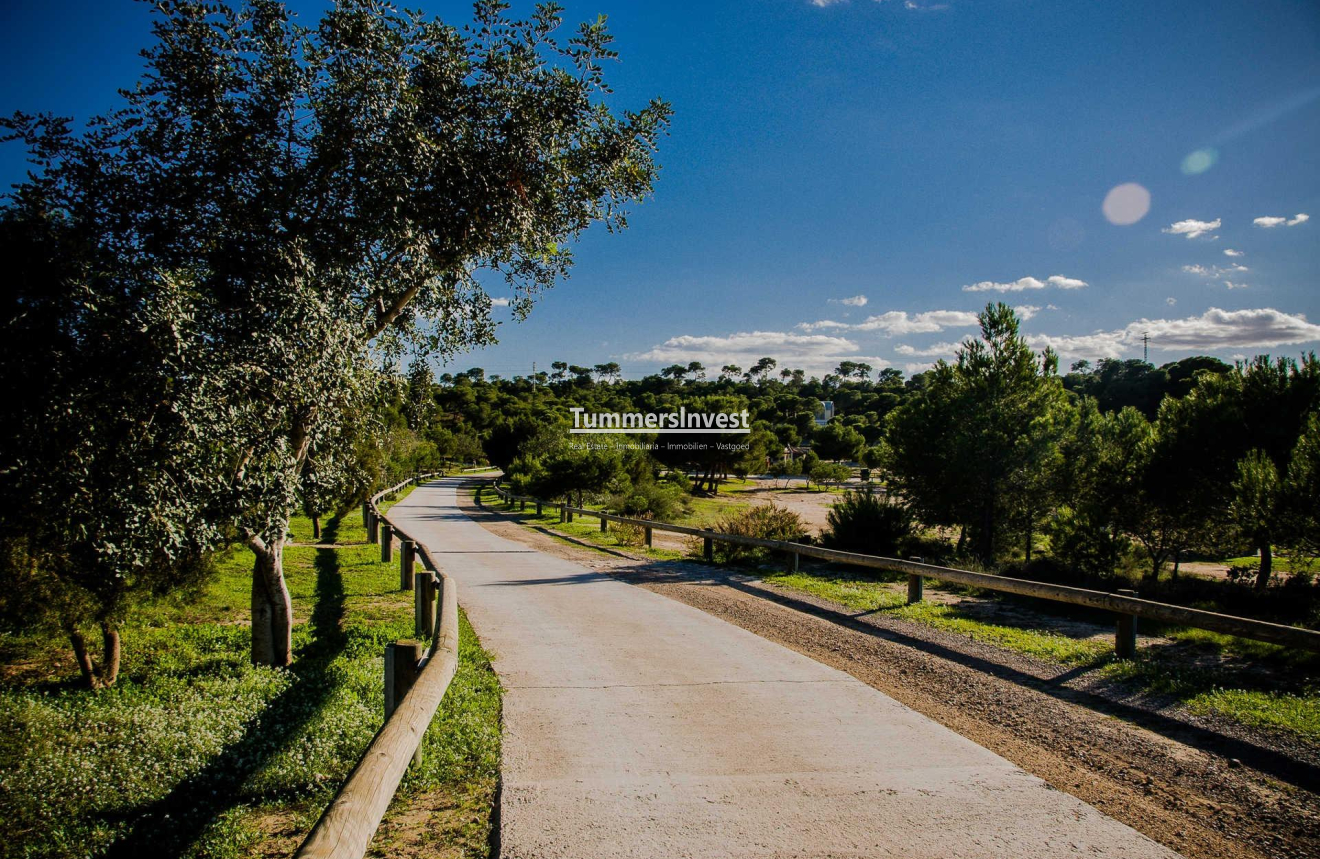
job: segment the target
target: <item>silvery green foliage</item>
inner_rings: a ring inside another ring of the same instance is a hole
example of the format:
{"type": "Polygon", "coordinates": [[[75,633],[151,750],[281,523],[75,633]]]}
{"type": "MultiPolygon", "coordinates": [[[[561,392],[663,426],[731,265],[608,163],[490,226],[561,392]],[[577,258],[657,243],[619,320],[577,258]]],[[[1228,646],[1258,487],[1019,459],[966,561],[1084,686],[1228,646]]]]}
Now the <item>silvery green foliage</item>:
{"type": "Polygon", "coordinates": [[[0,575],[5,578],[0,598],[6,622],[24,627],[53,626],[69,631],[92,621],[113,630],[136,600],[190,583],[202,572],[204,554],[221,540],[223,522],[209,515],[212,478],[222,458],[219,448],[189,424],[200,393],[197,361],[203,350],[186,282],[166,275],[141,283],[121,279],[80,241],[76,228],[60,217],[48,218],[16,205],[0,218],[0,246],[14,270],[0,316],[1,397],[8,404],[0,430],[0,575]]]}
{"type": "MultiPolygon", "coordinates": [[[[536,294],[569,273],[569,243],[594,221],[612,230],[625,226],[624,204],[648,194],[657,171],[652,155],[671,113],[662,101],[616,115],[606,105],[602,62],[615,57],[603,19],[580,26],[566,41],[556,40],[560,8],[541,5],[528,21],[510,21],[503,2],[478,2],[472,25],[462,30],[373,0],[341,0],[312,27],[300,25],[276,0],[251,0],[241,5],[160,0],[140,85],[123,93],[124,106],[77,134],[63,118],[15,115],[3,126],[28,144],[36,170],[14,200],[33,218],[66,221],[101,279],[86,282],[91,306],[103,285],[153,301],[152,292],[174,283],[191,340],[171,409],[205,466],[224,464],[185,486],[189,504],[205,506],[212,525],[236,531],[255,551],[276,611],[276,635],[288,640],[287,598],[277,559],[308,452],[372,396],[380,377],[371,368],[413,349],[447,356],[494,340],[491,303],[477,276],[492,271],[506,278],[515,314],[526,315],[536,294]]],[[[124,499],[129,521],[157,516],[156,492],[124,499]]]]}

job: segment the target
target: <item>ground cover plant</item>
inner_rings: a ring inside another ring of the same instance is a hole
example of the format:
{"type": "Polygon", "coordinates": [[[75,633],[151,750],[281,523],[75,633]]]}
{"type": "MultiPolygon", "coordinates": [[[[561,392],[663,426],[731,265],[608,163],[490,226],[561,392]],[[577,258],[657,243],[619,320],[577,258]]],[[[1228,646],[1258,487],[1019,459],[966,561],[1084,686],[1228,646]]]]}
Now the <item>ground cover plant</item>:
{"type": "MultiPolygon", "coordinates": [[[[0,696],[0,851],[9,856],[79,856],[162,855],[226,857],[291,854],[361,755],[383,720],[382,652],[386,642],[412,637],[412,594],[398,590],[397,566],[379,563],[379,548],[364,543],[360,517],[355,513],[327,521],[322,538],[337,548],[288,547],[287,567],[294,609],[296,666],[285,669],[250,664],[245,617],[251,568],[237,549],[221,555],[212,578],[196,597],[162,602],[143,612],[123,633],[131,640],[118,683],[95,694],[77,683],[73,667],[59,649],[9,635],[3,641],[7,675],[0,696]]],[[[459,669],[424,744],[424,764],[408,772],[380,837],[401,838],[397,824],[415,805],[446,810],[427,822],[432,842],[469,856],[485,855],[499,758],[499,684],[465,617],[461,620],[459,669]]],[[[310,537],[311,521],[295,518],[293,535],[310,537]]]]}

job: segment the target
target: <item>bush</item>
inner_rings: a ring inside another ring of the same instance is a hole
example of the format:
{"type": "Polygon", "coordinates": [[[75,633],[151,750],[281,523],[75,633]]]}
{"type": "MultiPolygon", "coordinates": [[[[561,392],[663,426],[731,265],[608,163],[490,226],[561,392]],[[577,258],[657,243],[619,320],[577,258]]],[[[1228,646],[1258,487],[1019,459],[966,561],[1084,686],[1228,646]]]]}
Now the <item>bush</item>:
{"type": "Polygon", "coordinates": [[[644,527],[625,523],[611,523],[610,530],[619,545],[630,547],[641,547],[645,541],[644,527]]]}
{"type": "MultiPolygon", "coordinates": [[[[751,507],[732,515],[721,518],[712,530],[723,533],[769,540],[800,542],[805,538],[807,531],[799,515],[782,507],[772,504],[751,507]]],[[[750,558],[766,558],[770,554],[765,550],[717,541],[714,547],[716,559],[722,561],[731,561],[750,558]]]]}
{"type": "Polygon", "coordinates": [[[1121,558],[1130,546],[1130,541],[1101,522],[1097,522],[1081,511],[1065,506],[1058,509],[1045,530],[1049,538],[1052,553],[1064,565],[1077,571],[1084,580],[1089,579],[1107,584],[1114,576],[1121,558]]]}
{"type": "Polygon", "coordinates": [[[825,546],[846,551],[885,556],[894,556],[899,554],[912,535],[914,528],[914,516],[906,505],[886,495],[877,495],[869,486],[863,490],[847,492],[841,501],[832,506],[827,518],[829,527],[824,536],[825,546]]]}
{"type": "Polygon", "coordinates": [[[809,473],[811,480],[819,485],[828,482],[844,482],[851,477],[851,469],[846,465],[821,462],[813,466],[809,473]]]}
{"type": "Polygon", "coordinates": [[[671,482],[648,482],[630,488],[610,496],[607,501],[607,509],[620,515],[668,521],[674,519],[682,513],[687,503],[687,497],[678,484],[671,482]]]}
{"type": "Polygon", "coordinates": [[[659,480],[663,483],[675,486],[686,495],[690,495],[692,490],[692,482],[688,475],[681,471],[674,470],[670,470],[663,475],[659,480]]]}

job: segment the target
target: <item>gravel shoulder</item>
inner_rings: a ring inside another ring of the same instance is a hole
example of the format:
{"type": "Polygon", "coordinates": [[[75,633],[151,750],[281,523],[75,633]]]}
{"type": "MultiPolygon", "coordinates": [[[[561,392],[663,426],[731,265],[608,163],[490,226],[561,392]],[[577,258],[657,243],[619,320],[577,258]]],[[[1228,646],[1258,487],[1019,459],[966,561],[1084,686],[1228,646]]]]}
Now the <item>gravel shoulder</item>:
{"type": "Polygon", "coordinates": [[[822,599],[762,583],[755,578],[684,561],[658,561],[621,550],[598,548],[537,526],[520,524],[516,515],[475,507],[464,497],[462,509],[492,532],[673,598],[844,671],[1187,857],[1311,857],[1320,855],[1320,754],[1304,743],[1185,713],[1169,702],[1137,695],[1122,687],[1078,679],[1080,672],[881,613],[859,612],[822,599]]]}

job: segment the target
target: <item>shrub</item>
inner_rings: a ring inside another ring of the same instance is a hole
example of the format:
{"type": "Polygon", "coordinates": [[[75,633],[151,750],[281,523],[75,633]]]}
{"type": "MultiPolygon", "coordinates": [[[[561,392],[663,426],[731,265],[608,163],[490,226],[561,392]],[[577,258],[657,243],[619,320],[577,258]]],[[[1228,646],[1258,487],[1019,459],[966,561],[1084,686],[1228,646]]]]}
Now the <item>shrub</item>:
{"type": "Polygon", "coordinates": [[[681,514],[686,506],[687,496],[678,484],[671,482],[663,481],[642,483],[610,496],[607,502],[608,509],[621,515],[654,519],[662,521],[671,520],[681,514]]]}
{"type": "Polygon", "coordinates": [[[813,466],[809,472],[811,480],[819,485],[828,482],[845,482],[851,475],[851,470],[847,465],[820,462],[813,466]]]}
{"type": "Polygon", "coordinates": [[[826,546],[846,551],[886,556],[897,555],[912,535],[914,528],[914,518],[910,509],[904,504],[886,495],[875,494],[869,486],[863,490],[847,492],[841,501],[833,505],[827,517],[829,527],[824,536],[826,546]]]}
{"type": "Polygon", "coordinates": [[[1064,565],[1077,571],[1083,580],[1092,580],[1104,583],[1113,578],[1120,560],[1129,547],[1131,541],[1102,522],[1097,522],[1083,511],[1065,506],[1058,509],[1045,529],[1049,538],[1052,553],[1064,565]]]}
{"type": "MultiPolygon", "coordinates": [[[[799,515],[778,505],[768,504],[754,506],[720,519],[712,529],[718,532],[761,539],[800,542],[805,538],[807,531],[799,515]]],[[[752,558],[767,558],[769,553],[765,550],[717,541],[714,547],[717,560],[728,561],[752,558]]]]}
{"type": "Polygon", "coordinates": [[[675,486],[683,493],[690,495],[692,490],[692,482],[688,475],[681,471],[674,470],[670,470],[663,475],[659,480],[663,483],[675,486]]]}
{"type": "Polygon", "coordinates": [[[644,543],[644,527],[625,523],[611,523],[611,531],[619,545],[631,547],[641,547],[644,543]]]}

